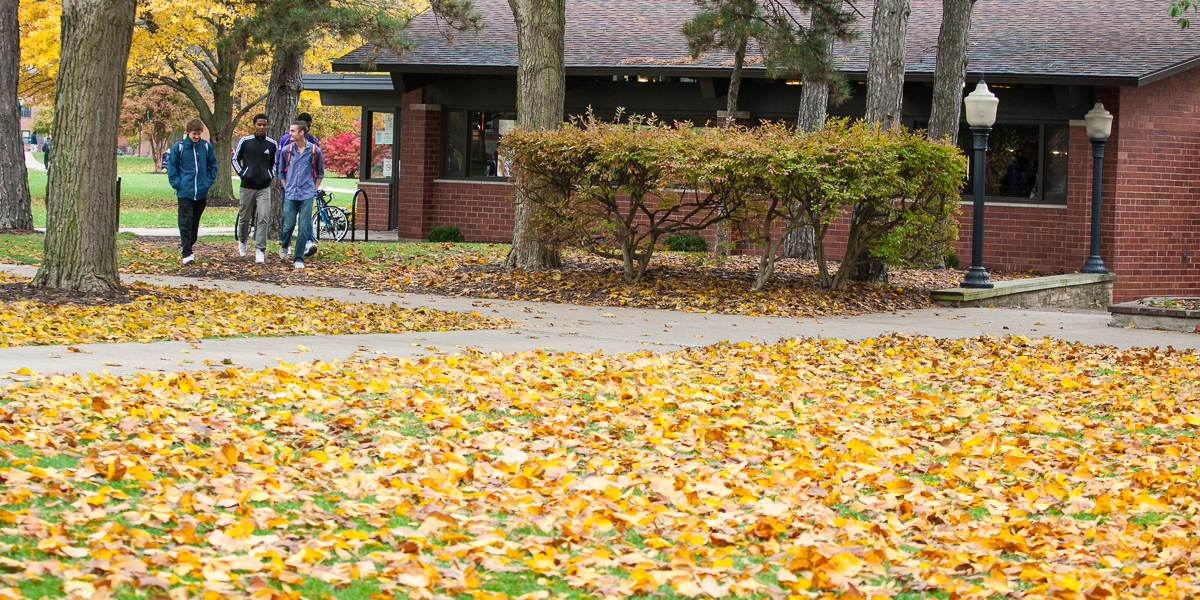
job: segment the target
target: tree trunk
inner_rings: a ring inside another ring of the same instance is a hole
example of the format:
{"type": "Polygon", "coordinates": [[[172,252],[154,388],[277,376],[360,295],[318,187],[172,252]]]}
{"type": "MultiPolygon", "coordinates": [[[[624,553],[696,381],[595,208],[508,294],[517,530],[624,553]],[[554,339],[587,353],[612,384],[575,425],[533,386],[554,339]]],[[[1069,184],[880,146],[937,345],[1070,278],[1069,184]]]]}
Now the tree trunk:
{"type": "MultiPolygon", "coordinates": [[[[826,120],[829,98],[829,87],[826,81],[813,80],[804,82],[801,102],[798,113],[797,128],[801,131],[810,132],[820,130],[826,120]]],[[[822,24],[827,21],[818,10],[813,12],[814,27],[822,24]]],[[[826,35],[826,42],[827,51],[831,57],[834,41],[832,35],[826,35]]],[[[843,3],[839,0],[836,4],[836,9],[840,11],[843,3]]]]}
{"type": "MultiPolygon", "coordinates": [[[[516,24],[518,47],[517,106],[518,126],[535,130],[555,129],[562,125],[565,101],[565,54],[566,0],[508,0],[516,24]]],[[[561,266],[561,259],[558,250],[539,241],[532,230],[536,207],[518,191],[515,203],[513,245],[506,259],[506,267],[512,269],[538,270],[561,266]]]]}
{"type": "MultiPolygon", "coordinates": [[[[901,125],[905,63],[905,55],[907,24],[910,11],[909,0],[878,0],[874,7],[868,71],[868,81],[866,121],[880,123],[884,129],[901,125]]],[[[849,268],[848,275],[851,280],[876,283],[887,282],[887,268],[881,257],[874,254],[870,248],[864,248],[859,259],[849,266],[844,259],[838,271],[849,268]]]]}
{"type": "Polygon", "coordinates": [[[974,0],[943,0],[943,13],[939,38],[931,114],[928,129],[928,137],[933,140],[948,140],[954,146],[957,141],[968,57],[970,23],[974,0]]]}
{"type": "Polygon", "coordinates": [[[725,126],[733,126],[736,122],[736,114],[738,110],[738,104],[748,40],[743,38],[735,52],[733,68],[731,75],[730,83],[727,95],[727,106],[725,126]]]}
{"type": "Polygon", "coordinates": [[[43,261],[33,282],[34,286],[91,292],[104,292],[120,288],[116,251],[117,209],[115,194],[117,167],[115,148],[136,8],[136,0],[66,0],[62,2],[60,66],[54,108],[57,117],[53,126],[54,164],[49,173],[47,196],[47,226],[43,261]]]}
{"type": "MultiPolygon", "coordinates": [[[[804,81],[797,122],[797,129],[806,132],[820,131],[826,121],[829,99],[829,88],[826,81],[804,81]]],[[[791,231],[783,242],[783,257],[811,261],[815,256],[814,248],[815,238],[812,228],[806,222],[791,231]]],[[[833,39],[831,35],[825,39],[828,50],[832,56],[833,39]]],[[[814,12],[813,20],[822,19],[820,12],[814,12]]],[[[837,9],[841,10],[841,2],[837,2],[837,9]]]]}
{"type": "MultiPolygon", "coordinates": [[[[303,88],[301,77],[303,73],[304,59],[303,52],[293,50],[277,49],[272,60],[272,68],[264,111],[268,119],[267,136],[282,143],[287,136],[290,125],[294,120],[299,98],[303,88]]],[[[277,179],[272,182],[271,203],[272,211],[269,235],[272,239],[279,239],[283,204],[283,194],[277,179]]]]}
{"type": "Polygon", "coordinates": [[[910,12],[909,0],[877,0],[874,7],[868,70],[866,121],[880,123],[886,128],[900,124],[903,96],[907,23],[910,12]]]}
{"type": "Polygon", "coordinates": [[[20,105],[17,92],[20,57],[20,31],[18,19],[19,2],[15,0],[1,0],[0,5],[0,72],[11,74],[0,78],[0,231],[9,230],[29,231],[33,229],[30,194],[24,156],[24,145],[20,137],[20,105]]]}
{"type": "Polygon", "coordinates": [[[805,222],[794,229],[791,232],[783,241],[783,257],[788,258],[804,260],[812,260],[814,257],[814,251],[813,247],[815,239],[814,233],[812,227],[805,222]]]}
{"type": "MultiPolygon", "coordinates": [[[[726,117],[721,126],[732,127],[736,125],[736,118],[745,59],[749,39],[742,39],[735,53],[729,88],[727,94],[727,102],[726,117]]],[[[732,224],[727,220],[721,220],[716,226],[713,253],[718,256],[729,256],[732,251],[731,230],[732,224]]],[[[720,202],[717,208],[720,215],[725,218],[728,214],[728,210],[724,202],[720,202]]]]}

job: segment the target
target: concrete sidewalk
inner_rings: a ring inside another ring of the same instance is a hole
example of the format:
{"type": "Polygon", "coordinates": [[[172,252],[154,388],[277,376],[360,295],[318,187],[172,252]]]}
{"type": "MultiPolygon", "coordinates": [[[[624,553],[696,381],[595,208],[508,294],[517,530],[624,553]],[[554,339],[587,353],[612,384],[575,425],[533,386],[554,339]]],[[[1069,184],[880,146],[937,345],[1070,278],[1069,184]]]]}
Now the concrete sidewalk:
{"type": "MultiPolygon", "coordinates": [[[[207,339],[196,343],[168,342],[78,345],[75,353],[62,346],[38,346],[0,349],[0,384],[11,371],[24,366],[38,372],[131,374],[140,372],[189,370],[228,364],[258,368],[288,363],[376,356],[418,357],[473,349],[509,352],[532,350],[594,352],[669,351],[721,342],[772,341],[790,337],[826,337],[857,340],[893,332],[951,338],[1013,334],[1037,339],[1047,336],[1090,344],[1104,344],[1123,348],[1148,347],[1200,348],[1200,334],[1108,328],[1109,314],[1102,310],[936,308],[846,317],[808,318],[756,317],[435,296],[398,293],[377,293],[337,288],[285,286],[247,282],[201,280],[183,277],[125,275],[121,279],[169,286],[194,285],[233,292],[262,293],[305,298],[317,297],[364,303],[396,303],[402,306],[466,312],[475,311],[516,321],[517,327],[511,330],[352,335],[207,339]]],[[[32,277],[35,267],[0,265],[0,270],[32,277]]]]}

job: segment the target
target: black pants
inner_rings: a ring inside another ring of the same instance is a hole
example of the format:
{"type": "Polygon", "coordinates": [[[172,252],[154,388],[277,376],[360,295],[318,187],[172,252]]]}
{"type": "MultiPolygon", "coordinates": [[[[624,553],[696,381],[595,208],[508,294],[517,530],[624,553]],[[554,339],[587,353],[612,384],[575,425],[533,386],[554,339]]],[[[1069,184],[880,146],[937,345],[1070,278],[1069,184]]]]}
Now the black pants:
{"type": "Polygon", "coordinates": [[[207,199],[194,200],[183,198],[177,198],[178,204],[178,224],[182,247],[182,257],[193,255],[193,245],[196,241],[201,217],[206,207],[207,199]]]}

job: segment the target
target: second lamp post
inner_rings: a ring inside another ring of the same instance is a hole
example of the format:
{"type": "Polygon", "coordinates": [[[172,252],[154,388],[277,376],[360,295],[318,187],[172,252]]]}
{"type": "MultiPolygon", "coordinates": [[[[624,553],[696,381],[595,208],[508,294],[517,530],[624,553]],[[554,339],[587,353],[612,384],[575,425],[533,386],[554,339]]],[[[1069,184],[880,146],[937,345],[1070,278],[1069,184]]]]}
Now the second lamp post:
{"type": "Polygon", "coordinates": [[[983,264],[984,218],[986,166],[986,152],[990,130],[996,119],[998,100],[989,90],[982,77],[976,88],[965,100],[966,119],[973,133],[974,141],[973,177],[974,182],[972,246],[972,263],[960,285],[964,288],[986,289],[994,287],[983,264]]]}

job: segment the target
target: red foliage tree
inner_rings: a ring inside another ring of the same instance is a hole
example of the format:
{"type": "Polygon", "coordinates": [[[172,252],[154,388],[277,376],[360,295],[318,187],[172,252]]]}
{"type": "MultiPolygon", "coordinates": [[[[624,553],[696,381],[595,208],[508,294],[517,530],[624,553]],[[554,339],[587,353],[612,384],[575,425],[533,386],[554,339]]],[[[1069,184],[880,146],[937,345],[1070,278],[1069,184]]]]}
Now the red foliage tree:
{"type": "Polygon", "coordinates": [[[322,148],[324,155],[326,168],[335,171],[345,177],[352,177],[356,175],[359,168],[360,142],[360,136],[350,132],[341,132],[328,139],[322,141],[322,148]]]}
{"type": "Polygon", "coordinates": [[[166,148],[172,134],[182,132],[186,118],[190,113],[190,104],[180,93],[162,86],[130,91],[123,101],[120,119],[121,132],[128,140],[141,133],[150,143],[155,173],[161,171],[161,162],[158,158],[166,148]]]}
{"type": "MultiPolygon", "coordinates": [[[[359,134],[354,132],[340,132],[326,140],[322,140],[322,147],[325,157],[325,165],[327,169],[331,169],[346,177],[354,177],[358,175],[361,143],[359,134]]],[[[372,144],[371,159],[373,167],[380,165],[386,158],[390,158],[390,145],[372,144]]],[[[355,132],[359,130],[361,120],[354,120],[355,132]]],[[[375,128],[381,129],[381,125],[375,128]]]]}

